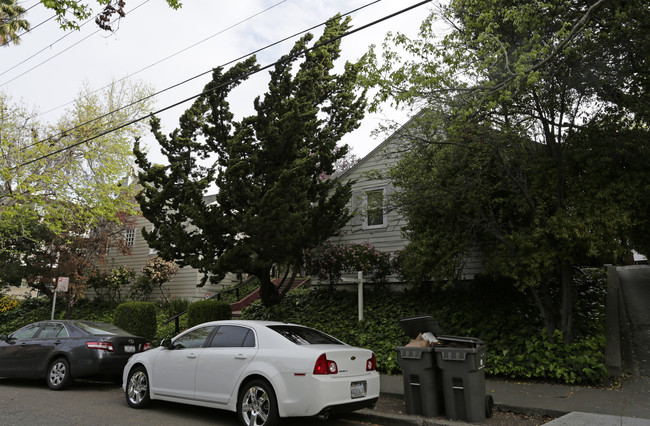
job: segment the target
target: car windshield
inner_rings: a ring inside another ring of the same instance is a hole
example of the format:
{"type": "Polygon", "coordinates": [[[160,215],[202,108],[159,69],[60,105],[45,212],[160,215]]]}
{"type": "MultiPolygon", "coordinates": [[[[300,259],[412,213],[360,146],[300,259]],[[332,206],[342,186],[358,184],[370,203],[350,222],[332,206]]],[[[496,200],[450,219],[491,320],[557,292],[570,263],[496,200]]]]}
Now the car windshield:
{"type": "Polygon", "coordinates": [[[105,323],[89,322],[75,322],[75,325],[81,329],[92,335],[106,335],[110,336],[115,335],[127,336],[131,336],[132,334],[127,332],[112,324],[105,323]]]}
{"type": "Polygon", "coordinates": [[[292,342],[299,345],[306,345],[329,344],[344,345],[342,342],[317,330],[304,327],[285,325],[274,325],[269,327],[292,342]]]}

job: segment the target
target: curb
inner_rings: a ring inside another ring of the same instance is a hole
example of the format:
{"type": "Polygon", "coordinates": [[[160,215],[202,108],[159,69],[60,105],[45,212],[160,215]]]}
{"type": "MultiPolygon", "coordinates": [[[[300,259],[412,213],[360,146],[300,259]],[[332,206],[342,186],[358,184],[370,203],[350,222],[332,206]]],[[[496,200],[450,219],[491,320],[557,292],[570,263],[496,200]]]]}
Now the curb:
{"type": "MultiPolygon", "coordinates": [[[[363,409],[347,414],[346,418],[381,424],[388,424],[398,426],[408,426],[412,425],[427,426],[456,426],[460,424],[466,424],[467,422],[459,420],[452,420],[437,418],[425,417],[420,415],[410,414],[400,414],[384,412],[374,409],[363,409]]],[[[568,412],[559,410],[515,406],[503,404],[494,404],[494,410],[505,413],[511,413],[537,417],[542,417],[559,418],[569,413],[568,412]]]]}

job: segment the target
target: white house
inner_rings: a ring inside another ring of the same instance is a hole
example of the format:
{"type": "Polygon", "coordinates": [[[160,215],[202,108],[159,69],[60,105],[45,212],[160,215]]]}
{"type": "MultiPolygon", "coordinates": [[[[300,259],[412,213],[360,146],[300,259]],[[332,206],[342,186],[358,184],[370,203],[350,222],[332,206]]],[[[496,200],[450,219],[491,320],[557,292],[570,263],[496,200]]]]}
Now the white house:
{"type": "MultiPolygon", "coordinates": [[[[332,243],[369,243],[375,246],[380,251],[394,253],[406,247],[408,242],[402,235],[402,228],[406,223],[406,219],[394,208],[389,205],[390,195],[396,190],[390,180],[381,178],[385,172],[398,162],[402,152],[410,148],[405,143],[408,127],[413,121],[409,121],[385,140],[355,165],[337,177],[344,181],[356,181],[352,188],[353,194],[348,206],[356,215],[344,226],[339,235],[330,239],[332,243]]],[[[478,255],[466,258],[462,278],[466,280],[470,280],[484,269],[481,259],[478,255]]]]}

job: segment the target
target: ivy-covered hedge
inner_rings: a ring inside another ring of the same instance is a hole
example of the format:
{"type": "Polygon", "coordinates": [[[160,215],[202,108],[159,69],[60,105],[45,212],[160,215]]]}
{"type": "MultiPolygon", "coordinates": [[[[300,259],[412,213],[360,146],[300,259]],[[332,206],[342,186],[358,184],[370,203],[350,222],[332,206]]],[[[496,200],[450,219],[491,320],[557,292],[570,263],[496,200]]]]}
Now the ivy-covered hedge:
{"type": "Polygon", "coordinates": [[[558,331],[554,343],[549,342],[538,318],[537,311],[529,297],[515,290],[509,283],[480,280],[460,288],[446,290],[394,292],[383,289],[366,290],[364,297],[364,321],[358,321],[356,292],[345,292],[326,289],[314,291],[300,290],[290,292],[280,305],[268,310],[258,302],[243,311],[243,319],[268,319],[294,322],[322,330],[350,344],[368,348],[375,352],[379,371],[388,374],[401,374],[395,347],[408,343],[409,339],[399,326],[399,319],[423,315],[434,315],[444,334],[479,338],[488,345],[487,375],[513,378],[560,381],[566,383],[599,383],[605,378],[604,353],[604,304],[606,281],[602,272],[577,279],[576,285],[582,299],[576,308],[576,339],[572,345],[564,345],[558,331]]]}
{"type": "Polygon", "coordinates": [[[225,302],[214,300],[201,300],[189,305],[187,317],[188,327],[192,327],[199,324],[206,322],[219,320],[232,319],[232,312],[229,304],[225,302]]]}
{"type": "Polygon", "coordinates": [[[126,302],[121,304],[115,309],[114,320],[115,325],[135,335],[144,337],[151,341],[156,334],[157,326],[157,308],[155,304],[148,302],[126,302]]]}

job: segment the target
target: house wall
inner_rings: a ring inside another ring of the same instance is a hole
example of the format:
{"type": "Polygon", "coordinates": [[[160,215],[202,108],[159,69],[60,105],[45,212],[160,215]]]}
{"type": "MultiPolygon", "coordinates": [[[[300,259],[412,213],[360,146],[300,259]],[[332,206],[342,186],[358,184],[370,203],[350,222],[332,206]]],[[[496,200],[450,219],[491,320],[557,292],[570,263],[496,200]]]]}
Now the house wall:
{"type": "MultiPolygon", "coordinates": [[[[338,177],[344,181],[356,181],[352,188],[353,194],[348,206],[356,215],[342,228],[341,233],[329,240],[335,243],[371,243],[380,251],[394,253],[405,248],[408,242],[402,235],[402,227],[406,225],[406,220],[394,207],[390,206],[390,195],[396,190],[389,179],[379,179],[400,160],[400,153],[405,152],[408,148],[400,136],[405,133],[400,129],[388,138],[353,167],[338,177]],[[367,207],[365,199],[367,191],[383,189],[385,198],[384,202],[385,210],[385,225],[377,227],[367,226],[367,207]]],[[[466,258],[462,278],[470,281],[477,274],[484,271],[481,253],[475,250],[466,258]]],[[[315,284],[324,284],[318,280],[314,280],[315,284]]],[[[343,286],[354,286],[354,284],[343,284],[343,286]]],[[[392,277],[391,281],[395,282],[397,277],[392,277]]]]}
{"type": "MultiPolygon", "coordinates": [[[[210,284],[209,280],[203,287],[197,287],[203,276],[198,270],[188,266],[179,269],[177,274],[173,276],[171,280],[163,286],[166,292],[167,297],[185,299],[192,301],[203,299],[207,296],[211,296],[220,290],[236,284],[239,282],[234,274],[228,274],[224,280],[217,284],[210,284]]],[[[135,229],[135,239],[129,255],[117,253],[111,257],[111,266],[124,266],[129,267],[138,272],[144,267],[147,260],[156,256],[155,251],[150,249],[142,233],[143,228],[149,231],[152,231],[152,225],[148,220],[141,216],[136,218],[135,229]]],[[[158,289],[154,289],[149,299],[152,301],[162,300],[162,296],[158,289]]]]}

